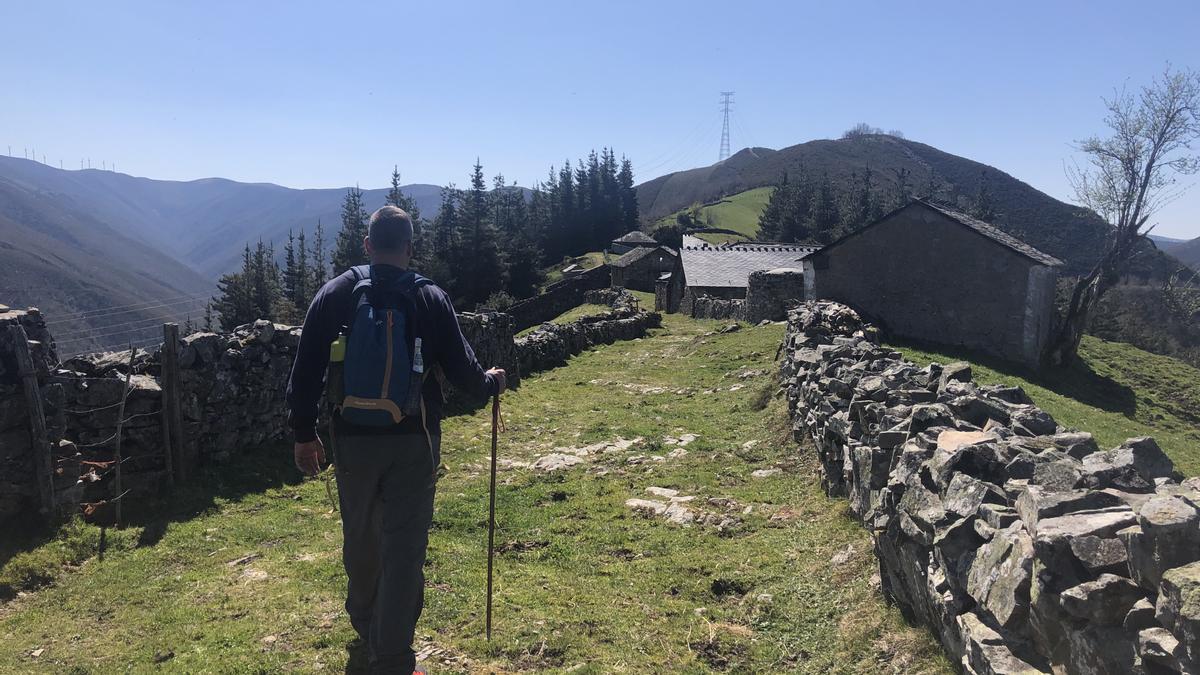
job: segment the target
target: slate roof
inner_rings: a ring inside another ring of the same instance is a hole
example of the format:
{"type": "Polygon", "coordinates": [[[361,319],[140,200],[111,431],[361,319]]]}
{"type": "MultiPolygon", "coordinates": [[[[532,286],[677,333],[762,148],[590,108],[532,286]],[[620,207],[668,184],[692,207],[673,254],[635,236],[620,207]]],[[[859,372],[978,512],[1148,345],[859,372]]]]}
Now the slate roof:
{"type": "Polygon", "coordinates": [[[623,268],[633,264],[652,253],[661,251],[666,253],[673,257],[677,256],[674,250],[662,246],[654,247],[641,247],[635,248],[624,254],[611,263],[611,266],[616,267],[623,268]]]}
{"type": "Polygon", "coordinates": [[[798,268],[800,259],[810,252],[809,248],[787,245],[747,247],[737,246],[725,248],[682,248],[680,253],[684,276],[687,285],[693,287],[727,287],[740,288],[747,287],[749,276],[752,272],[780,268],[798,268]]]}
{"type": "Polygon", "coordinates": [[[613,241],[613,243],[630,244],[658,244],[656,240],[639,230],[634,230],[613,241]]]}
{"type": "Polygon", "coordinates": [[[707,241],[693,235],[685,234],[682,237],[682,247],[706,247],[711,245],[707,241]]]}
{"type": "Polygon", "coordinates": [[[905,209],[915,206],[921,206],[943,215],[951,220],[968,228],[981,235],[1042,265],[1051,266],[1060,266],[1064,263],[990,224],[968,215],[922,199],[915,199],[907,205],[899,208],[857,231],[844,236],[819,250],[820,255],[838,246],[847,239],[861,235],[876,225],[889,219],[895,214],[905,209]]]}

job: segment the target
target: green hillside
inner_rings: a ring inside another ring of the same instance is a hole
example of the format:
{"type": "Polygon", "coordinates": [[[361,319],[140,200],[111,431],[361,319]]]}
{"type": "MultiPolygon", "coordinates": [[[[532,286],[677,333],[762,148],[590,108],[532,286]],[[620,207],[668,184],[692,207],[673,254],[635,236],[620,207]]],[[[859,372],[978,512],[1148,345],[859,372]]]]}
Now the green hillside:
{"type": "MultiPolygon", "coordinates": [[[[682,209],[659,220],[656,224],[675,223],[678,215],[688,212],[699,226],[725,229],[741,233],[745,239],[753,239],[757,234],[759,227],[759,217],[765,208],[774,188],[768,186],[752,189],[723,198],[717,201],[682,209]]],[[[720,234],[707,234],[699,236],[715,243],[721,243],[738,239],[736,235],[720,234]]]]}
{"type": "Polygon", "coordinates": [[[1065,371],[1052,371],[1040,376],[998,361],[963,352],[902,344],[896,346],[907,358],[922,365],[935,361],[942,363],[963,360],[971,362],[975,381],[984,384],[1008,383],[1020,385],[1034,401],[1061,424],[1093,433],[1102,448],[1114,447],[1130,437],[1152,435],[1175,463],[1176,468],[1188,476],[1200,476],[1200,369],[1190,367],[1173,358],[1149,353],[1128,344],[1085,336],[1080,351],[1083,363],[1065,371]]]}

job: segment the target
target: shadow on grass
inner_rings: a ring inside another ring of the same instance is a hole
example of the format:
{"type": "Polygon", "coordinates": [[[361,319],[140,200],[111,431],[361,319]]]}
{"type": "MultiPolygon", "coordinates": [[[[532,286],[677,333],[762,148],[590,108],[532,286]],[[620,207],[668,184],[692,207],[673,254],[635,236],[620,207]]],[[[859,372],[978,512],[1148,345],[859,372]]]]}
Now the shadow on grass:
{"type": "Polygon", "coordinates": [[[970,362],[987,368],[1005,376],[1020,378],[1053,392],[1099,409],[1121,414],[1133,420],[1137,406],[1137,396],[1135,390],[1108,377],[1095,372],[1085,360],[1079,359],[1070,367],[1062,369],[1048,368],[1040,371],[967,349],[899,338],[889,337],[887,343],[898,348],[909,348],[970,362]]]}
{"type": "MultiPolygon", "coordinates": [[[[178,485],[170,495],[132,498],[124,505],[124,526],[131,528],[142,528],[136,546],[155,545],[163,536],[172,522],[183,522],[214,509],[219,501],[236,501],[247,495],[302,482],[302,477],[293,464],[290,449],[280,443],[258,447],[239,455],[230,462],[202,467],[188,483],[178,485]]],[[[38,517],[11,519],[3,525],[4,536],[0,538],[0,570],[15,556],[40,548],[62,537],[61,523],[52,523],[38,517]]],[[[5,593],[0,588],[0,598],[5,593]]]]}

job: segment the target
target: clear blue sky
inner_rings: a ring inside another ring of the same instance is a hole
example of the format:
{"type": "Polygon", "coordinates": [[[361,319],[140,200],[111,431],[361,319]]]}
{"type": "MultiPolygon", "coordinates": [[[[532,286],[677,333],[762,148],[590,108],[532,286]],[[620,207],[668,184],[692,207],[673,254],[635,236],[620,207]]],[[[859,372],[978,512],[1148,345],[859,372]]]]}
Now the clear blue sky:
{"type": "MultiPolygon", "coordinates": [[[[904,131],[907,137],[996,166],[1061,199],[1071,197],[1062,171],[1073,141],[1101,129],[1102,98],[1124,82],[1140,85],[1168,63],[1200,69],[1200,2],[858,2],[854,3],[742,2],[466,3],[153,2],[65,3],[44,1],[6,4],[0,11],[5,38],[0,43],[0,152],[33,148],[51,164],[77,169],[83,156],[135,175],[176,180],[218,176],[298,187],[383,186],[393,164],[399,164],[405,182],[463,183],[477,155],[486,169],[527,186],[545,175],[549,166],[607,144],[633,159],[639,180],[716,161],[720,133],[719,90],[736,90],[732,144],[777,147],[837,135],[857,121],[904,131]]],[[[1157,233],[1179,237],[1200,236],[1199,185],[1162,213],[1157,233]]]]}

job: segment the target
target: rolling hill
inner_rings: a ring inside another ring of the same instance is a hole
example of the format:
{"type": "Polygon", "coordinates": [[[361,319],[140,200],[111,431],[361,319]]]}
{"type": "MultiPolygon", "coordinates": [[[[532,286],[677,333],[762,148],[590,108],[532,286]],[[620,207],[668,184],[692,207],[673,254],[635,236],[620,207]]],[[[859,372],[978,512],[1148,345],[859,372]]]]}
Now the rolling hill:
{"type": "MultiPolygon", "coordinates": [[[[976,193],[981,176],[986,176],[998,216],[995,224],[1013,235],[1066,262],[1068,274],[1078,274],[1089,268],[1103,248],[1107,225],[1091,212],[1055,199],[995,167],[947,153],[924,144],[887,135],[870,135],[849,139],[812,141],[782,149],[746,148],[719,164],[665,175],[638,185],[638,196],[643,216],[649,223],[692,205],[710,203],[754,189],[775,184],[784,173],[804,172],[811,176],[826,174],[835,182],[847,179],[851,173],[870,166],[877,191],[885,193],[896,184],[899,172],[907,172],[907,181],[913,193],[920,195],[932,194],[941,201],[958,202],[976,193]]],[[[1142,277],[1160,278],[1170,263],[1149,245],[1132,273],[1142,277]]]]}
{"type": "Polygon", "coordinates": [[[200,317],[204,300],[215,285],[184,263],[158,249],[122,233],[92,215],[90,209],[67,197],[34,191],[0,177],[0,303],[18,307],[37,306],[45,312],[59,341],[61,356],[97,348],[142,341],[159,332],[159,324],[166,320],[181,320],[189,314],[200,317]]]}
{"type": "Polygon", "coordinates": [[[1200,237],[1189,241],[1174,245],[1169,250],[1169,254],[1194,269],[1200,271],[1200,237]]]}
{"type": "MultiPolygon", "coordinates": [[[[347,188],[294,189],[266,183],[243,183],[214,177],[186,182],[157,180],[100,170],[65,171],[20,158],[0,157],[0,179],[43,196],[43,201],[68,201],[115,231],[159,249],[186,263],[203,276],[214,280],[237,265],[244,243],[260,239],[281,243],[289,230],[311,232],[319,219],[324,223],[331,241],[339,225],[340,207],[347,188]]],[[[441,186],[414,184],[401,187],[432,218],[440,202],[441,186]]],[[[386,189],[363,190],[367,210],[383,205],[386,189]]]]}

